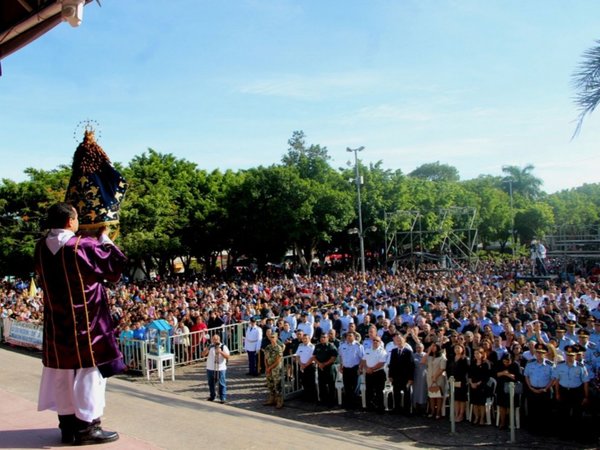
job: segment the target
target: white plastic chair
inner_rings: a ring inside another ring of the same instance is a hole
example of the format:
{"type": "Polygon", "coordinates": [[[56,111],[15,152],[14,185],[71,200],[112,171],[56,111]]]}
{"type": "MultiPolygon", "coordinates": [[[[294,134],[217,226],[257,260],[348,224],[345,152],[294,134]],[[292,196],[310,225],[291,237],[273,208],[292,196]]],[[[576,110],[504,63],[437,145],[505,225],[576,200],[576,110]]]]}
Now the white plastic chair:
{"type": "MultiPolygon", "coordinates": [[[[492,425],[492,420],[491,416],[492,412],[492,407],[494,403],[495,399],[495,394],[496,390],[497,382],[494,378],[490,377],[487,383],[489,390],[488,397],[487,395],[485,403],[486,425],[492,425]]],[[[469,401],[468,408],[468,420],[471,421],[472,413],[473,409],[473,405],[469,401]]]]}
{"type": "MultiPolygon", "coordinates": [[[[520,429],[520,406],[516,406],[515,409],[515,427],[516,429],[520,429]]],[[[500,416],[499,412],[499,408],[497,405],[496,410],[496,426],[499,426],[499,416],[500,416]]]]}
{"type": "Polygon", "coordinates": [[[367,405],[366,394],[366,389],[365,374],[360,374],[358,380],[358,388],[360,393],[361,399],[361,403],[363,408],[366,409],[367,405]]]}
{"type": "Polygon", "coordinates": [[[336,369],[336,374],[335,386],[337,393],[337,395],[338,405],[342,405],[342,393],[344,385],[343,382],[343,375],[340,371],[336,369]]]}
{"type": "MultiPolygon", "coordinates": [[[[518,402],[520,399],[521,395],[519,394],[515,394],[515,427],[516,429],[520,429],[520,405],[518,402]]],[[[499,406],[496,406],[496,426],[499,426],[499,406]]]]}
{"type": "Polygon", "coordinates": [[[384,409],[385,411],[389,411],[395,408],[395,401],[393,393],[393,387],[392,383],[388,380],[386,380],[383,391],[383,395],[384,409]],[[392,407],[390,410],[389,406],[389,398],[391,394],[392,402],[392,407]]]}
{"type": "Polygon", "coordinates": [[[495,378],[490,377],[487,384],[489,389],[489,392],[486,401],[485,405],[486,421],[487,425],[491,425],[492,423],[491,415],[492,411],[492,407],[495,401],[495,397],[497,382],[495,378]]]}

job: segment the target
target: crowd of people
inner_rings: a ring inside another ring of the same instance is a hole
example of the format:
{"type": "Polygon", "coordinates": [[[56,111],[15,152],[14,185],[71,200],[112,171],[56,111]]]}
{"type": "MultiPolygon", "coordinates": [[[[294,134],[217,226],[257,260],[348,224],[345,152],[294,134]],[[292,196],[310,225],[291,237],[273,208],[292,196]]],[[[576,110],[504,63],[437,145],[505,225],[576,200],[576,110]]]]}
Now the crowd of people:
{"type": "MultiPolygon", "coordinates": [[[[517,275],[527,273],[530,262],[525,258],[517,263],[480,263],[478,270],[443,270],[433,265],[368,273],[366,278],[355,272],[332,272],[310,277],[297,275],[275,278],[262,277],[226,279],[171,280],[121,283],[109,289],[110,311],[121,335],[143,338],[148,323],[161,318],[171,323],[184,359],[193,352],[199,341],[208,341],[211,336],[195,333],[238,322],[252,322],[244,341],[249,360],[249,375],[258,375],[268,367],[263,352],[275,332],[285,356],[296,355],[299,371],[285,376],[297,376],[302,382],[304,399],[334,406],[337,369],[343,378],[344,408],[359,407],[356,392],[363,379],[367,390],[368,408],[380,412],[388,401],[395,412],[424,414],[434,419],[443,417],[450,376],[454,380],[455,420],[487,425],[486,403],[493,399],[500,428],[507,428],[509,382],[515,382],[516,398],[524,422],[537,432],[581,429],[582,416],[597,417],[600,391],[600,283],[592,277],[521,279],[517,275]],[[384,398],[386,383],[392,385],[392,398],[384,398]],[[564,426],[547,427],[558,416],[564,426]]],[[[28,289],[17,289],[14,283],[4,282],[0,288],[0,316],[31,322],[41,321],[41,291],[32,297],[28,289]]]]}

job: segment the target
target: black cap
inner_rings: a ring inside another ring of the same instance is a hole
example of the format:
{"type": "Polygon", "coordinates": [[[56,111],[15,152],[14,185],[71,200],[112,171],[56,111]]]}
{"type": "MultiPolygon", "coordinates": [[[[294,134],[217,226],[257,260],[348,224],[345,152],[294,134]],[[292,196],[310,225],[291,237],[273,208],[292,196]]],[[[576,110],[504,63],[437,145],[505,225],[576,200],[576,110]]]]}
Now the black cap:
{"type": "Polygon", "coordinates": [[[576,344],[572,347],[574,347],[576,351],[576,353],[585,353],[586,349],[585,347],[581,345],[576,344]]]}
{"type": "Polygon", "coordinates": [[[577,349],[575,345],[567,345],[569,346],[565,346],[564,351],[566,355],[568,355],[575,356],[577,353],[577,349]]]}
{"type": "Polygon", "coordinates": [[[534,347],[536,352],[545,353],[547,353],[547,347],[545,344],[541,343],[537,343],[534,347]]]}

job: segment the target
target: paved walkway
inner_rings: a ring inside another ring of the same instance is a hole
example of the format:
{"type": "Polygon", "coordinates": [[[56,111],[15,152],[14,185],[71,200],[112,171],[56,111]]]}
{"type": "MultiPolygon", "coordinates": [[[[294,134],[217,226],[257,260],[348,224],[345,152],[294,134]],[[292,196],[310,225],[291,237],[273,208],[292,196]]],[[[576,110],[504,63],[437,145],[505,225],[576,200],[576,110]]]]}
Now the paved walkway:
{"type": "MultiPolygon", "coordinates": [[[[296,400],[288,401],[282,411],[263,406],[265,388],[263,377],[246,377],[246,359],[242,356],[233,356],[230,361],[228,373],[228,404],[222,405],[205,401],[208,395],[203,364],[176,368],[176,381],[167,380],[162,384],[154,377],[148,382],[143,377],[122,376],[111,379],[108,384],[107,403],[103,424],[106,428],[120,431],[120,441],[95,448],[160,449],[232,448],[247,449],[271,447],[281,449],[309,449],[340,445],[348,449],[361,448],[503,448],[545,448],[550,450],[584,448],[579,444],[538,438],[518,429],[516,444],[508,444],[509,433],[492,427],[475,427],[469,424],[457,424],[457,434],[450,435],[450,423],[444,420],[437,421],[418,417],[410,418],[338,409],[330,410],[296,400]]],[[[35,411],[41,363],[37,356],[0,347],[0,430],[0,448],[49,448],[60,447],[55,413],[35,411]]]]}
{"type": "MultiPolygon", "coordinates": [[[[373,448],[377,449],[400,448],[410,449],[415,447],[398,443],[393,443],[380,439],[375,440],[282,417],[278,414],[267,415],[247,409],[199,400],[207,395],[202,391],[190,386],[197,385],[197,371],[179,371],[177,381],[162,385],[137,379],[134,383],[120,377],[112,379],[108,382],[107,401],[103,423],[104,428],[119,431],[120,439],[113,443],[93,447],[99,449],[167,449],[172,450],[199,449],[257,449],[270,448],[300,450],[311,448],[331,448],[339,444],[349,449],[373,448]]],[[[36,412],[36,401],[42,362],[38,357],[0,347],[0,449],[61,448],[55,412],[36,412]]]]}
{"type": "MultiPolygon", "coordinates": [[[[340,431],[348,434],[353,439],[367,438],[367,442],[384,442],[386,447],[403,446],[414,446],[420,448],[442,448],[479,449],[486,447],[509,449],[546,449],[551,450],[585,448],[578,444],[532,435],[524,430],[517,430],[515,444],[510,443],[510,431],[501,431],[492,426],[474,426],[467,422],[456,424],[456,434],[450,434],[450,422],[446,420],[435,420],[422,417],[408,417],[362,411],[347,411],[340,408],[330,409],[298,400],[289,400],[281,410],[263,406],[266,389],[264,377],[251,377],[244,375],[247,371],[247,357],[235,355],[231,357],[228,369],[228,404],[233,407],[265,414],[271,416],[275,415],[298,422],[324,427],[331,431],[340,431]]],[[[150,381],[159,391],[172,392],[187,397],[206,401],[208,390],[205,380],[204,364],[180,367],[176,369],[176,382],[166,381],[162,384],[155,378],[150,381]]],[[[132,383],[149,383],[139,378],[132,378],[132,383]]]]}

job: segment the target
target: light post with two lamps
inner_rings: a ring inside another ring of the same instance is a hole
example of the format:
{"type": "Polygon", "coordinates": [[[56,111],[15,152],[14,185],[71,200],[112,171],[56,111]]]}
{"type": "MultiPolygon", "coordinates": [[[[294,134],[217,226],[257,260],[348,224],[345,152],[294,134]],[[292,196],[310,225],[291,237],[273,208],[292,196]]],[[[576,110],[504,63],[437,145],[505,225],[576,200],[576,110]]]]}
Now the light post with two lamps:
{"type": "Polygon", "coordinates": [[[360,249],[361,267],[361,272],[364,280],[366,274],[365,263],[364,238],[362,219],[361,192],[360,191],[361,179],[359,174],[359,170],[357,154],[366,147],[362,146],[354,149],[346,148],[347,152],[353,152],[355,157],[355,182],[357,190],[358,218],[358,229],[355,228],[348,231],[349,234],[358,234],[359,236],[360,249]],[[352,230],[356,230],[353,233],[352,230]]]}
{"type": "Polygon", "coordinates": [[[513,178],[509,176],[504,179],[502,183],[508,183],[509,187],[510,208],[511,216],[511,228],[510,232],[511,240],[512,254],[513,264],[515,260],[515,250],[516,252],[515,245],[516,245],[515,238],[515,229],[514,231],[515,223],[515,219],[513,203],[513,178]]]}

